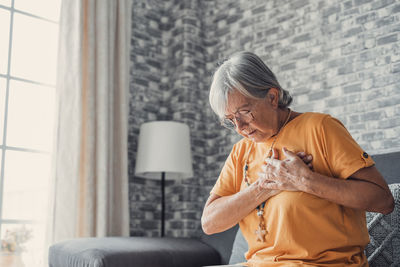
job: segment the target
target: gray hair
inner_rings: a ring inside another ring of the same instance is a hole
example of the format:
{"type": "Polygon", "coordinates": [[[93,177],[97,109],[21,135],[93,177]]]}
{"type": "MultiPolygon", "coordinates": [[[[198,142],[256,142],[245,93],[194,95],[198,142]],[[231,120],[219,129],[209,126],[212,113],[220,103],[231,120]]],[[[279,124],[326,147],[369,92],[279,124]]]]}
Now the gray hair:
{"type": "Polygon", "coordinates": [[[250,98],[257,99],[265,98],[270,88],[275,88],[279,90],[279,97],[278,104],[279,108],[284,108],[289,106],[292,102],[292,98],[289,93],[281,87],[274,74],[262,60],[256,55],[250,52],[239,52],[234,54],[220,65],[214,73],[209,96],[209,101],[212,109],[221,119],[224,115],[229,93],[235,90],[237,90],[245,96],[250,98]]]}

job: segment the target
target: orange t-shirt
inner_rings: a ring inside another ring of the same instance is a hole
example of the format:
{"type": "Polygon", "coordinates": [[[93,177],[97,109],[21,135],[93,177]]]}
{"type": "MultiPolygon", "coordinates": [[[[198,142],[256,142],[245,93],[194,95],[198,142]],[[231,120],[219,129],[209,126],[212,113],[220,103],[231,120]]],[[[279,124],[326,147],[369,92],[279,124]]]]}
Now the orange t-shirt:
{"type": "MultiPolygon", "coordinates": [[[[245,255],[250,266],[348,266],[369,266],[363,252],[364,248],[369,242],[369,238],[364,211],[346,207],[304,192],[294,192],[284,191],[267,200],[264,209],[264,218],[267,231],[266,242],[257,242],[255,232],[258,226],[258,218],[255,210],[238,223],[250,249],[245,255]]],[[[277,138],[274,148],[280,151],[278,159],[283,159],[282,146],[294,152],[304,151],[313,156],[313,166],[315,172],[337,179],[345,179],[349,177],[359,169],[374,165],[373,160],[359,146],[340,122],[328,115],[317,113],[304,113],[293,119],[282,129],[277,138]]],[[[266,155],[269,151],[273,138],[261,143],[255,143],[245,138],[235,144],[224,166],[216,183],[211,192],[220,196],[228,196],[238,192],[247,186],[243,180],[243,168],[250,149],[248,177],[251,183],[257,180],[266,155]]]]}

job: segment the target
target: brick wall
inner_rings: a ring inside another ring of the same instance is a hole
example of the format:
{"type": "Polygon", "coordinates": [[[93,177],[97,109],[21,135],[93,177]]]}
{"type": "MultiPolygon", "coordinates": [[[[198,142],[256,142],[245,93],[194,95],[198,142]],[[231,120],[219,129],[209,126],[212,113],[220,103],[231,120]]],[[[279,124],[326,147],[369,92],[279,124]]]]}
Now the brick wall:
{"type": "Polygon", "coordinates": [[[129,168],[130,184],[131,235],[150,236],[158,236],[160,231],[160,219],[161,201],[160,182],[142,179],[134,176],[134,170],[138,136],[141,123],[156,120],[173,120],[183,122],[189,125],[191,133],[194,178],[177,181],[167,181],[165,190],[166,196],[166,236],[195,236],[199,234],[199,221],[204,203],[203,193],[200,193],[205,176],[206,168],[205,159],[207,124],[205,120],[207,109],[207,85],[204,80],[205,64],[205,54],[199,1],[134,1],[133,8],[131,85],[129,149],[130,164],[129,168]]]}
{"type": "Polygon", "coordinates": [[[132,29],[131,110],[129,144],[130,167],[131,235],[158,235],[160,201],[159,182],[138,179],[133,175],[139,125],[143,122],[153,120],[172,119],[189,124],[191,131],[195,178],[167,184],[167,236],[196,236],[201,232],[199,222],[202,206],[232,145],[239,137],[220,128],[208,105],[208,89],[213,71],[218,61],[239,50],[249,50],[261,56],[277,76],[282,86],[290,91],[294,98],[293,109],[300,112],[311,111],[328,113],[340,119],[363,148],[372,155],[400,150],[400,2],[392,0],[350,0],[346,1],[276,0],[265,1],[257,0],[196,0],[154,1],[134,0],[132,29]]]}

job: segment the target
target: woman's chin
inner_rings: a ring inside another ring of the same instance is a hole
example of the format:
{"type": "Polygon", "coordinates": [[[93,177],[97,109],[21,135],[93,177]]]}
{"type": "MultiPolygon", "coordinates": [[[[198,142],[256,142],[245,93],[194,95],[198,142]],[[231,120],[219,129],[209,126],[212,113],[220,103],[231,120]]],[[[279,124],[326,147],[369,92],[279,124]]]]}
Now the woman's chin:
{"type": "Polygon", "coordinates": [[[254,142],[260,142],[264,139],[262,137],[257,134],[257,132],[254,133],[249,135],[247,135],[247,139],[248,138],[254,142]]]}

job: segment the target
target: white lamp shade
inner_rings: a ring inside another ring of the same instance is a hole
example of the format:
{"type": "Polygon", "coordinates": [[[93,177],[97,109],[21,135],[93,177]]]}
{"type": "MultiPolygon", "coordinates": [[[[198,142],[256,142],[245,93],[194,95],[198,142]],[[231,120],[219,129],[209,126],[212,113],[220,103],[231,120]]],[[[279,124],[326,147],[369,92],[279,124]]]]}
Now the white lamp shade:
{"type": "Polygon", "coordinates": [[[135,175],[141,177],[153,179],[160,179],[162,172],[165,172],[165,179],[173,179],[188,178],[193,176],[192,162],[190,144],[190,139],[189,128],[186,124],[172,121],[155,121],[142,124],[140,128],[137,157],[136,160],[135,175]]]}

